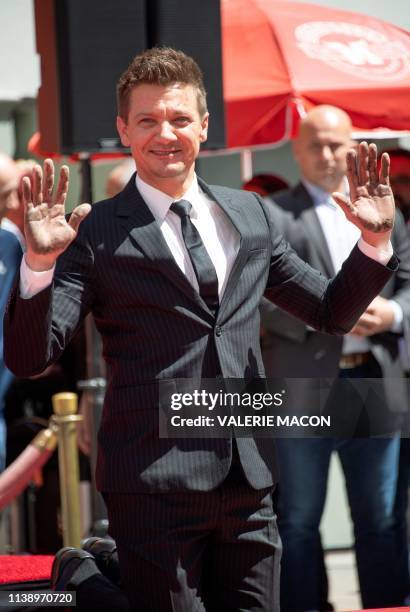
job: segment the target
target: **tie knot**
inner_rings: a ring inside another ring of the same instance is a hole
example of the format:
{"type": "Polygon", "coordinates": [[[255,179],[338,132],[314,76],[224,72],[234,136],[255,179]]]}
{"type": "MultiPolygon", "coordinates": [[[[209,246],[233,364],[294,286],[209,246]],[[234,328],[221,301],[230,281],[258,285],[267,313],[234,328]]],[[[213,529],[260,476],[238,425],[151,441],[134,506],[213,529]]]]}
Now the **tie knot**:
{"type": "Polygon", "coordinates": [[[189,201],[185,200],[181,200],[179,201],[173,202],[170,207],[170,210],[177,214],[180,218],[185,217],[189,217],[192,207],[192,205],[189,201]]]}

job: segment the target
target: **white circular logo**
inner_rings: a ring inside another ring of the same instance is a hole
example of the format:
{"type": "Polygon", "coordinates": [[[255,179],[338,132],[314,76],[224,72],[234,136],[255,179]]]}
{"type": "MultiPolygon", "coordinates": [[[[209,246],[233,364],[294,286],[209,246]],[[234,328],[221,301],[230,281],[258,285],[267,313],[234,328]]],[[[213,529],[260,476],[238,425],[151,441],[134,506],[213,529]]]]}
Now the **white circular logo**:
{"type": "Polygon", "coordinates": [[[346,22],[336,22],[324,21],[322,22],[306,22],[296,27],[294,32],[298,47],[310,58],[318,59],[332,66],[332,67],[368,80],[389,81],[399,80],[410,74],[410,45],[406,46],[403,42],[389,39],[387,35],[371,28],[346,22]]]}

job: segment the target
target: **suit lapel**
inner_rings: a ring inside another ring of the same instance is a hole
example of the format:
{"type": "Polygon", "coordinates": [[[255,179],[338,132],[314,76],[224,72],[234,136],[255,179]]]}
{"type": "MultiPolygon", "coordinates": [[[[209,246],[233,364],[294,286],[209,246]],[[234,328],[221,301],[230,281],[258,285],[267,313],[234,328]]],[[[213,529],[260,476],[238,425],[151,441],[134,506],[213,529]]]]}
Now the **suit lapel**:
{"type": "Polygon", "coordinates": [[[210,313],[209,309],[198,293],[188,280],[177,264],[165,240],[157,222],[136,187],[134,174],[121,194],[118,203],[117,214],[121,224],[127,231],[130,237],[149,259],[157,265],[163,275],[174,284],[190,299],[210,313]]]}
{"type": "Polygon", "coordinates": [[[296,212],[302,222],[302,226],[308,235],[309,240],[314,244],[316,252],[322,264],[324,272],[329,276],[333,276],[335,272],[327,242],[315,208],[314,203],[310,195],[304,186],[300,182],[293,191],[297,202],[298,210],[296,212]]]}

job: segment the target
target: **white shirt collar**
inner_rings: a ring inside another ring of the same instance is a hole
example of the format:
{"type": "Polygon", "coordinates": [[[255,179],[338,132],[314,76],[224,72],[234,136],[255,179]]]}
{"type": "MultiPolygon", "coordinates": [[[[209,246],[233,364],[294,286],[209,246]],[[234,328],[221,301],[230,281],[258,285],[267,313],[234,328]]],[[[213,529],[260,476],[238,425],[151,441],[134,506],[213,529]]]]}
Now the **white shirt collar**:
{"type": "MultiPolygon", "coordinates": [[[[138,174],[136,176],[136,186],[139,192],[150,209],[155,218],[159,223],[163,222],[168,212],[171,205],[175,200],[174,198],[154,187],[148,184],[140,178],[138,174]]],[[[191,217],[196,218],[200,209],[199,200],[200,191],[196,175],[195,173],[190,186],[180,199],[187,199],[192,205],[192,210],[191,217]]]]}
{"type": "MultiPolygon", "coordinates": [[[[312,183],[306,179],[302,177],[301,181],[307,190],[313,201],[316,206],[320,205],[325,204],[333,208],[338,209],[338,206],[333,200],[330,193],[324,190],[320,187],[312,183]]],[[[345,176],[344,181],[344,191],[345,195],[349,195],[349,190],[347,178],[345,176]]]]}

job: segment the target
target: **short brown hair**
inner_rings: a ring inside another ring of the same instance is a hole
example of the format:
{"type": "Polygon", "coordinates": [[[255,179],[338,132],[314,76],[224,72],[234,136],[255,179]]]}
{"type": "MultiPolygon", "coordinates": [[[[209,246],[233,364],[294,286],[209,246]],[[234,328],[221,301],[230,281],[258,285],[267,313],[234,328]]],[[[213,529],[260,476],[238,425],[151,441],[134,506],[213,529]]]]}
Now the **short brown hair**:
{"type": "Polygon", "coordinates": [[[154,47],[143,52],[135,57],[120,78],[117,85],[117,98],[118,114],[126,121],[128,117],[130,95],[135,86],[141,84],[170,85],[176,83],[182,83],[191,85],[197,89],[197,99],[199,112],[202,118],[207,111],[206,94],[201,70],[195,60],[181,51],[166,47],[154,47]]]}

